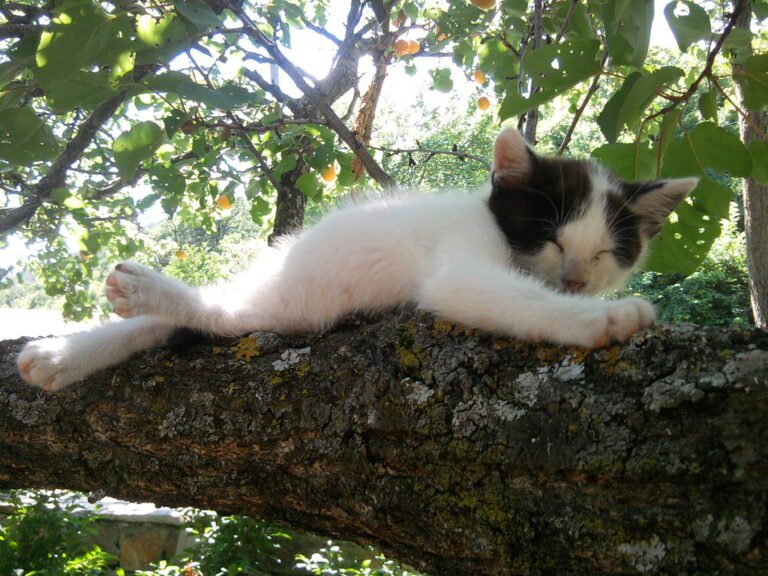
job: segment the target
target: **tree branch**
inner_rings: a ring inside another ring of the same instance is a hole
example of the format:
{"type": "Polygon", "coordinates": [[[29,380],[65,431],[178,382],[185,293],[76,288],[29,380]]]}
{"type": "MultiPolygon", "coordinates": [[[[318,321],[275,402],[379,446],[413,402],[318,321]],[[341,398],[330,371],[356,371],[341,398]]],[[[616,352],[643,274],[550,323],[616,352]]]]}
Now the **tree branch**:
{"type": "MultiPolygon", "coordinates": [[[[64,186],[69,169],[82,155],[91,144],[97,133],[104,123],[111,118],[125,99],[127,92],[122,92],[100,105],[81,123],[75,136],[67,142],[64,150],[51,165],[47,172],[32,189],[31,193],[22,205],[16,208],[6,209],[0,212],[0,235],[10,231],[33,217],[39,207],[48,200],[51,192],[57,188],[64,186]]],[[[134,72],[134,78],[137,81],[152,70],[153,66],[139,66],[134,72]]]]}
{"type": "Polygon", "coordinates": [[[696,92],[700,83],[706,78],[712,75],[712,70],[717,56],[720,52],[728,36],[735,26],[737,21],[744,9],[745,1],[738,1],[726,25],[714,46],[708,53],[704,69],[683,94],[675,98],[673,102],[660,110],[645,118],[647,122],[657,117],[662,116],[675,108],[682,102],[687,102],[696,92]]]}
{"type": "Polygon", "coordinates": [[[407,154],[422,153],[427,154],[431,157],[439,155],[447,155],[456,157],[461,160],[472,160],[479,163],[490,172],[491,165],[486,158],[458,150],[449,150],[425,148],[420,146],[416,148],[390,148],[373,146],[369,146],[371,149],[380,151],[389,154],[407,154]]]}
{"type": "MultiPolygon", "coordinates": [[[[332,128],[360,160],[370,175],[385,189],[396,188],[396,183],[378,164],[365,147],[357,139],[354,134],[335,113],[326,99],[325,95],[307,83],[303,75],[285,56],[271,39],[267,38],[250,19],[243,10],[237,10],[236,13],[246,26],[250,37],[267,50],[270,55],[292,80],[307,98],[313,107],[323,114],[327,121],[328,126],[332,128]]],[[[333,97],[327,100],[334,101],[333,97]]]]}
{"type": "Polygon", "coordinates": [[[379,546],[390,555],[435,575],[634,574],[762,575],[768,553],[768,336],[762,331],[697,327],[659,328],[635,337],[629,345],[590,352],[493,338],[407,310],[379,317],[353,318],[322,336],[284,338],[264,333],[202,346],[180,355],[164,349],[147,352],[122,366],[98,374],[56,396],[22,385],[12,363],[22,341],[0,342],[0,488],[69,488],[173,506],[191,506],[247,515],[379,546]]]}

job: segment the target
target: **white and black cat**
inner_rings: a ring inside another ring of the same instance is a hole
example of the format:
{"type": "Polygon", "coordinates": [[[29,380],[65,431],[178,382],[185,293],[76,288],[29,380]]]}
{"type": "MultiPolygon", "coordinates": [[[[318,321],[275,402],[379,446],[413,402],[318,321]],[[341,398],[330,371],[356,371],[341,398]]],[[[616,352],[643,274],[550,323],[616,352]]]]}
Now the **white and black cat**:
{"type": "Polygon", "coordinates": [[[198,289],[131,262],[119,264],[106,280],[107,297],[123,320],[67,336],[29,342],[16,361],[25,381],[49,391],[59,390],[97,370],[123,361],[137,351],[163,344],[179,326],[219,335],[234,335],[257,331],[288,333],[323,331],[344,315],[357,310],[378,310],[410,302],[443,318],[477,328],[524,339],[593,347],[624,340],[654,322],[653,306],[638,297],[606,301],[591,296],[621,286],[642,261],[650,238],[657,233],[669,213],[698,183],[695,178],[642,183],[625,183],[598,166],[586,161],[546,158],[535,154],[516,130],[504,129],[495,142],[491,196],[448,194],[425,197],[404,195],[336,210],[315,226],[265,252],[247,272],[228,284],[198,289]]]}

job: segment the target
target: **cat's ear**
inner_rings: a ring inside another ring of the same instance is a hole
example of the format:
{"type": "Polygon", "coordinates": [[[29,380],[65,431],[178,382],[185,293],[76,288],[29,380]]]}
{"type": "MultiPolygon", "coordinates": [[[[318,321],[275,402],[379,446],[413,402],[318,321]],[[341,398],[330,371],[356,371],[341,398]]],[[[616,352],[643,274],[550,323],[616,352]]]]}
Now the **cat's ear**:
{"type": "Polygon", "coordinates": [[[532,164],[532,152],[523,137],[515,128],[507,127],[499,134],[495,142],[494,151],[493,173],[494,177],[509,181],[516,181],[529,174],[532,164]]]}
{"type": "Polygon", "coordinates": [[[647,239],[658,233],[667,217],[675,208],[698,184],[699,178],[692,177],[643,183],[623,183],[622,191],[630,207],[641,219],[640,229],[647,239]]]}

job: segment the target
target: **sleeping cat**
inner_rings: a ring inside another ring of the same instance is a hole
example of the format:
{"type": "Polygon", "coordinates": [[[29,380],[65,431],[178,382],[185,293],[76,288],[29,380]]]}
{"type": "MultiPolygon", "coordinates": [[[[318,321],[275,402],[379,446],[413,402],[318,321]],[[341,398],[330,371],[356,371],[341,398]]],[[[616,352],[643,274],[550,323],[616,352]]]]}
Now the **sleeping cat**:
{"type": "Polygon", "coordinates": [[[669,213],[696,186],[696,178],[640,183],[623,182],[592,162],[538,156],[515,129],[507,128],[496,138],[490,197],[449,194],[426,197],[400,196],[337,210],[313,227],[295,237],[289,237],[259,257],[250,270],[228,284],[198,289],[131,262],[120,263],[106,280],[107,297],[123,320],[71,335],[30,342],[16,360],[23,380],[49,391],[59,390],[95,371],[120,362],[136,352],[164,343],[179,326],[219,335],[236,335],[256,331],[305,333],[325,330],[342,316],[357,310],[379,310],[410,302],[441,317],[473,327],[518,338],[592,347],[626,341],[632,334],[653,324],[654,310],[649,303],[636,297],[604,302],[592,295],[621,286],[642,261],[650,238],[657,233],[669,213]]]}

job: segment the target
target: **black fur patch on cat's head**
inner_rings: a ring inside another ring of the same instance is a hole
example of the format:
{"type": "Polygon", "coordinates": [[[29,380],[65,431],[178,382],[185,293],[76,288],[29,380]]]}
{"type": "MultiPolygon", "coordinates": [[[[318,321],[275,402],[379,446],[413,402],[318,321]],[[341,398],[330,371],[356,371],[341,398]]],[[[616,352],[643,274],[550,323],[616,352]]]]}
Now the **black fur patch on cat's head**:
{"type": "Polygon", "coordinates": [[[583,214],[589,202],[592,186],[588,161],[540,157],[526,147],[524,153],[527,157],[524,169],[517,169],[511,173],[497,162],[492,179],[492,189],[489,201],[489,207],[511,247],[520,252],[531,254],[538,252],[546,242],[555,240],[558,228],[583,214]]]}
{"type": "Polygon", "coordinates": [[[608,191],[605,201],[606,220],[614,243],[614,256],[618,264],[626,269],[635,265],[642,252],[643,246],[640,231],[640,219],[629,207],[629,203],[623,189],[623,183],[619,187],[620,192],[608,191]]]}

